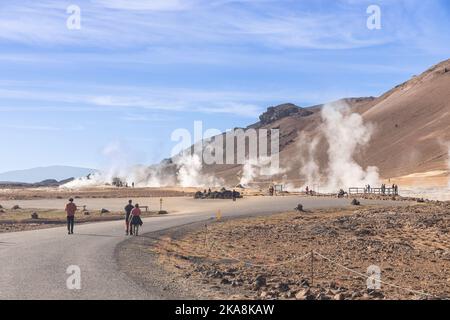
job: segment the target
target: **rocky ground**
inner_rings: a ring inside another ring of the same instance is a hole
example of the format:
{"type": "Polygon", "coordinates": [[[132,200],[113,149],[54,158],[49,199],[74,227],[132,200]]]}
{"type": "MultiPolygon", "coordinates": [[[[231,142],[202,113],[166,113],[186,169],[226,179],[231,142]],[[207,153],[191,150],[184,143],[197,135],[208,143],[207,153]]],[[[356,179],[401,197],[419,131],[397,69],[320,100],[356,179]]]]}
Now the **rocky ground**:
{"type": "Polygon", "coordinates": [[[144,268],[135,267],[132,276],[140,281],[148,275],[149,265],[152,264],[164,273],[168,280],[167,292],[175,290],[184,297],[207,298],[275,299],[431,299],[450,298],[450,202],[427,202],[409,206],[388,208],[368,207],[356,207],[352,210],[319,210],[312,212],[292,212],[267,217],[222,221],[171,230],[158,234],[139,237],[128,244],[128,249],[134,245],[133,252],[138,252],[132,265],[137,266],[143,264],[144,268]],[[369,266],[378,266],[381,271],[381,290],[371,290],[367,288],[367,270],[369,266]]]}

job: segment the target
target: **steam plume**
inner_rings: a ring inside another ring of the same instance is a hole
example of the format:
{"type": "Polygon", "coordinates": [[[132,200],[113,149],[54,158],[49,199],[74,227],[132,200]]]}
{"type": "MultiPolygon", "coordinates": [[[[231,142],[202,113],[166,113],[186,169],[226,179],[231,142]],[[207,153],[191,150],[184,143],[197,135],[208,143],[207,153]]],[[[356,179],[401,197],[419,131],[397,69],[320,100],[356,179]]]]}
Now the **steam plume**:
{"type": "Polygon", "coordinates": [[[327,156],[328,154],[328,161],[323,171],[320,170],[319,163],[315,158],[316,149],[319,142],[318,138],[313,139],[310,144],[302,149],[303,164],[300,171],[301,176],[305,178],[307,185],[311,186],[315,184],[321,184],[321,191],[334,192],[341,188],[345,189],[352,186],[359,187],[368,184],[373,186],[379,183],[378,167],[370,167],[363,169],[354,159],[355,152],[369,143],[373,129],[370,124],[364,124],[361,116],[356,113],[352,113],[349,107],[342,102],[325,105],[322,110],[321,115],[323,122],[320,131],[328,145],[327,156]]]}

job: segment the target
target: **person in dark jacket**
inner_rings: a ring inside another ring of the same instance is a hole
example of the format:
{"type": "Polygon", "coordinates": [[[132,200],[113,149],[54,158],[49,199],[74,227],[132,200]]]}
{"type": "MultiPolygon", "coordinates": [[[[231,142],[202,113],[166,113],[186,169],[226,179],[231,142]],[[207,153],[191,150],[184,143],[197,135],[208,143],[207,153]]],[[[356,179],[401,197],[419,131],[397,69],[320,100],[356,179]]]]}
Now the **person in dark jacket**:
{"type": "Polygon", "coordinates": [[[132,229],[130,226],[130,217],[131,211],[132,211],[134,207],[132,204],[132,200],[129,200],[128,203],[128,205],[124,207],[126,215],[125,217],[126,231],[126,235],[128,235],[128,234],[132,235],[132,229]]]}

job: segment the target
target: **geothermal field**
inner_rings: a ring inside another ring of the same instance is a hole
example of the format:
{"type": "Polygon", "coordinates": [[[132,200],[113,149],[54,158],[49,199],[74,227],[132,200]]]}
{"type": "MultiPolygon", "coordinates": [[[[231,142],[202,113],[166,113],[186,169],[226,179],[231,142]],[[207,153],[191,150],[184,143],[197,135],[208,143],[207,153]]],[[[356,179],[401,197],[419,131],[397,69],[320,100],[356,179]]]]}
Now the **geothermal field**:
{"type": "MultiPolygon", "coordinates": [[[[0,1],[0,306],[7,300],[52,300],[68,300],[108,300],[90,309],[127,317],[157,317],[163,319],[284,319],[303,314],[309,305],[316,316],[334,307],[351,306],[346,315],[367,315],[354,311],[353,305],[366,303],[388,305],[387,300],[450,300],[450,1],[446,0],[333,0],[81,0],[73,1],[0,1]]],[[[70,315],[87,310],[78,304],[66,306],[64,313],[70,315]]],[[[21,308],[14,303],[12,311],[32,310],[35,317],[40,308],[21,308]]],[[[413,302],[401,311],[414,313],[413,302]]],[[[54,312],[44,306],[46,317],[54,312]]],[[[434,303],[427,311],[436,311],[434,303]]]]}
{"type": "MultiPolygon", "coordinates": [[[[39,239],[39,235],[63,234],[66,217],[64,210],[68,198],[73,198],[77,207],[76,218],[82,236],[115,237],[106,250],[121,274],[133,279],[150,298],[197,299],[317,300],[446,299],[450,298],[450,129],[450,71],[450,61],[445,61],[377,98],[350,98],[323,105],[302,108],[290,103],[271,107],[259,117],[260,121],[242,129],[243,138],[237,133],[229,139],[228,132],[206,138],[158,164],[149,166],[114,163],[102,170],[96,170],[84,176],[62,180],[46,180],[39,183],[3,183],[0,192],[0,240],[15,239],[23,233],[25,239],[39,239]],[[124,208],[129,199],[140,204],[144,223],[138,237],[124,237],[124,208]],[[264,154],[261,145],[269,140],[271,152],[264,154]],[[204,159],[216,159],[212,164],[204,159]],[[232,164],[223,160],[232,158],[232,164]]],[[[87,297],[106,297],[99,293],[89,293],[87,297]]],[[[93,246],[92,253],[106,248],[93,246]]]]}

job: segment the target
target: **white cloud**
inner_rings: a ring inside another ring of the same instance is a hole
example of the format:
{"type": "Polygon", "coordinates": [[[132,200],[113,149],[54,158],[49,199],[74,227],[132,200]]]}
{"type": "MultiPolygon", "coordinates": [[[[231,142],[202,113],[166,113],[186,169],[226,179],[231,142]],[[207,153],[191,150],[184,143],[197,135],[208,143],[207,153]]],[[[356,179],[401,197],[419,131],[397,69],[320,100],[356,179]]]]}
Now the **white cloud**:
{"type": "Polygon", "coordinates": [[[95,0],[94,3],[103,7],[112,9],[129,10],[159,11],[174,11],[185,10],[190,7],[192,1],[188,0],[95,0]]]}
{"type": "MultiPolygon", "coordinates": [[[[334,90],[330,89],[325,92],[321,91],[305,91],[292,89],[286,90],[269,90],[265,91],[245,89],[239,90],[198,89],[177,87],[116,86],[98,85],[87,83],[67,83],[63,84],[53,83],[13,82],[9,83],[5,80],[3,88],[0,92],[0,99],[11,101],[21,101],[21,103],[32,103],[33,107],[26,107],[0,106],[0,111],[7,112],[22,110],[63,111],[108,111],[121,110],[128,111],[128,114],[139,114],[136,110],[143,110],[147,113],[152,111],[201,113],[206,114],[228,114],[256,119],[258,115],[262,113],[270,102],[279,103],[302,101],[307,101],[311,105],[317,102],[332,101],[344,97],[363,96],[357,92],[334,90]],[[56,106],[46,106],[49,102],[56,106]]],[[[128,117],[129,122],[132,118],[136,121],[137,117],[128,117]]]]}
{"type": "Polygon", "coordinates": [[[439,13],[440,5],[436,0],[433,5],[423,4],[416,0],[390,2],[381,1],[383,12],[383,29],[376,34],[365,29],[366,13],[361,3],[344,0],[326,10],[318,10],[313,3],[304,3],[272,1],[232,1],[168,0],[111,0],[79,1],[82,17],[82,30],[67,30],[65,23],[68,16],[65,10],[65,3],[50,1],[23,1],[19,2],[2,3],[0,13],[0,41],[23,43],[40,46],[51,46],[58,45],[103,48],[126,48],[161,47],[175,45],[179,46],[238,45],[244,46],[253,45],[287,48],[341,49],[375,46],[381,44],[402,42],[411,45],[430,45],[430,40],[436,37],[439,24],[429,17],[435,13],[439,13]],[[421,21],[418,26],[415,21],[421,21]]]}
{"type": "Polygon", "coordinates": [[[36,125],[0,125],[1,128],[13,129],[20,130],[42,131],[58,131],[62,130],[61,128],[57,127],[50,126],[36,125]]]}

